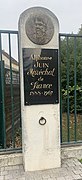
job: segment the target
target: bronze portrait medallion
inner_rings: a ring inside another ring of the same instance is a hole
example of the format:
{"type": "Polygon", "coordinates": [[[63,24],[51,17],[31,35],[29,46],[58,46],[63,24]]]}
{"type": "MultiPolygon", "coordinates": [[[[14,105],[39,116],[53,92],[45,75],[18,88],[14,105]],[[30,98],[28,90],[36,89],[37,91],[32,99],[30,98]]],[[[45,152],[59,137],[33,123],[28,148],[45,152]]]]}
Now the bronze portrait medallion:
{"type": "Polygon", "coordinates": [[[49,16],[46,15],[42,13],[42,14],[37,13],[33,15],[29,15],[31,16],[27,19],[25,26],[25,29],[27,37],[34,43],[40,45],[44,45],[48,43],[52,38],[54,33],[54,27],[52,22],[49,16]]]}

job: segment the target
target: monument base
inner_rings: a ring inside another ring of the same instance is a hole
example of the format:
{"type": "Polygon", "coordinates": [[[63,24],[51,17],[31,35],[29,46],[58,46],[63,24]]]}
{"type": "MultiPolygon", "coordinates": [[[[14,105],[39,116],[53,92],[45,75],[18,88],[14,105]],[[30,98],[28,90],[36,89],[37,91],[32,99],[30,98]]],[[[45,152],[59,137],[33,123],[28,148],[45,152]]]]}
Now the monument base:
{"type": "Polygon", "coordinates": [[[31,171],[44,170],[48,169],[61,167],[60,156],[60,151],[59,149],[55,149],[53,153],[51,149],[51,152],[50,150],[48,151],[47,149],[47,152],[41,152],[43,153],[39,155],[38,156],[36,152],[32,152],[36,154],[36,156],[33,156],[31,153],[31,151],[28,156],[28,152],[26,155],[25,153],[23,157],[24,159],[24,164],[23,164],[24,166],[24,170],[27,171],[31,171]]]}
{"type": "Polygon", "coordinates": [[[24,167],[25,171],[32,171],[48,169],[52,168],[56,168],[61,166],[60,149],[60,131],[59,108],[59,104],[54,104],[56,105],[47,105],[29,106],[24,108],[27,110],[23,111],[24,118],[25,117],[22,127],[24,129],[23,134],[23,157],[24,167]],[[46,123],[45,125],[41,125],[39,124],[39,120],[42,116],[43,117],[46,119],[46,123]],[[28,113],[25,113],[26,112],[28,113]]]}

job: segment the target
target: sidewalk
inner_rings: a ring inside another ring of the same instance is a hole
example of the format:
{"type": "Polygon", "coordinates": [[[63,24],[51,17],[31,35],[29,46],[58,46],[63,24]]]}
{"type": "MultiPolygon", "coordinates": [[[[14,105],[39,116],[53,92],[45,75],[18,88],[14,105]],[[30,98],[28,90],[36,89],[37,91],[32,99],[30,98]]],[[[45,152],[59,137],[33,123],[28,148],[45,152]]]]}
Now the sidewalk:
{"type": "Polygon", "coordinates": [[[61,168],[45,170],[44,171],[28,172],[25,173],[23,169],[23,166],[22,165],[6,166],[0,167],[0,180],[82,180],[82,164],[75,158],[71,158],[73,159],[66,159],[62,160],[62,166],[61,168]]]}

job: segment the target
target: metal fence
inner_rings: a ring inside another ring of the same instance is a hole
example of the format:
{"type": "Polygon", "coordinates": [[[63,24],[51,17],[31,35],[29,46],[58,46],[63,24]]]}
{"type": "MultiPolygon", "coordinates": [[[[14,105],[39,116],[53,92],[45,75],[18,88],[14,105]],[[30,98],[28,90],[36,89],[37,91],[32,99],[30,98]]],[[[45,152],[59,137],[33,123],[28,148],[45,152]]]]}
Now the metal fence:
{"type": "Polygon", "coordinates": [[[72,34],[61,34],[59,35],[60,53],[60,107],[61,113],[60,117],[61,123],[61,143],[64,144],[69,144],[74,143],[72,144],[78,143],[82,143],[82,35],[72,34]]]}
{"type": "MultiPolygon", "coordinates": [[[[60,108],[61,114],[60,112],[61,133],[61,144],[82,143],[82,37],[81,35],[67,34],[59,34],[59,42],[60,48],[59,46],[60,66],[60,108]]],[[[22,146],[21,141],[21,122],[20,101],[20,87],[19,72],[20,68],[19,65],[18,36],[18,31],[12,31],[0,30],[0,151],[4,152],[5,151],[17,150],[20,151],[22,146]]]]}
{"type": "Polygon", "coordinates": [[[21,122],[20,103],[20,89],[19,70],[19,57],[18,44],[19,46],[18,39],[18,31],[12,31],[0,30],[0,151],[13,150],[17,150],[21,149],[21,122]]]}

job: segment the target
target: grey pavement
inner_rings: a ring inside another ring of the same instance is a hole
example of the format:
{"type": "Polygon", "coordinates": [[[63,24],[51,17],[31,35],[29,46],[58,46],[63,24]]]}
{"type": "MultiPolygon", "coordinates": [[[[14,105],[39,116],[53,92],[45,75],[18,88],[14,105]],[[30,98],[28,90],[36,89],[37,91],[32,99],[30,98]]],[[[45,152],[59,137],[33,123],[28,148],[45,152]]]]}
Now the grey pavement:
{"type": "Polygon", "coordinates": [[[23,165],[6,166],[0,167],[0,180],[82,180],[82,164],[77,160],[79,159],[73,158],[71,159],[66,159],[62,160],[62,167],[60,168],[45,170],[41,171],[29,172],[24,172],[23,165]]]}

